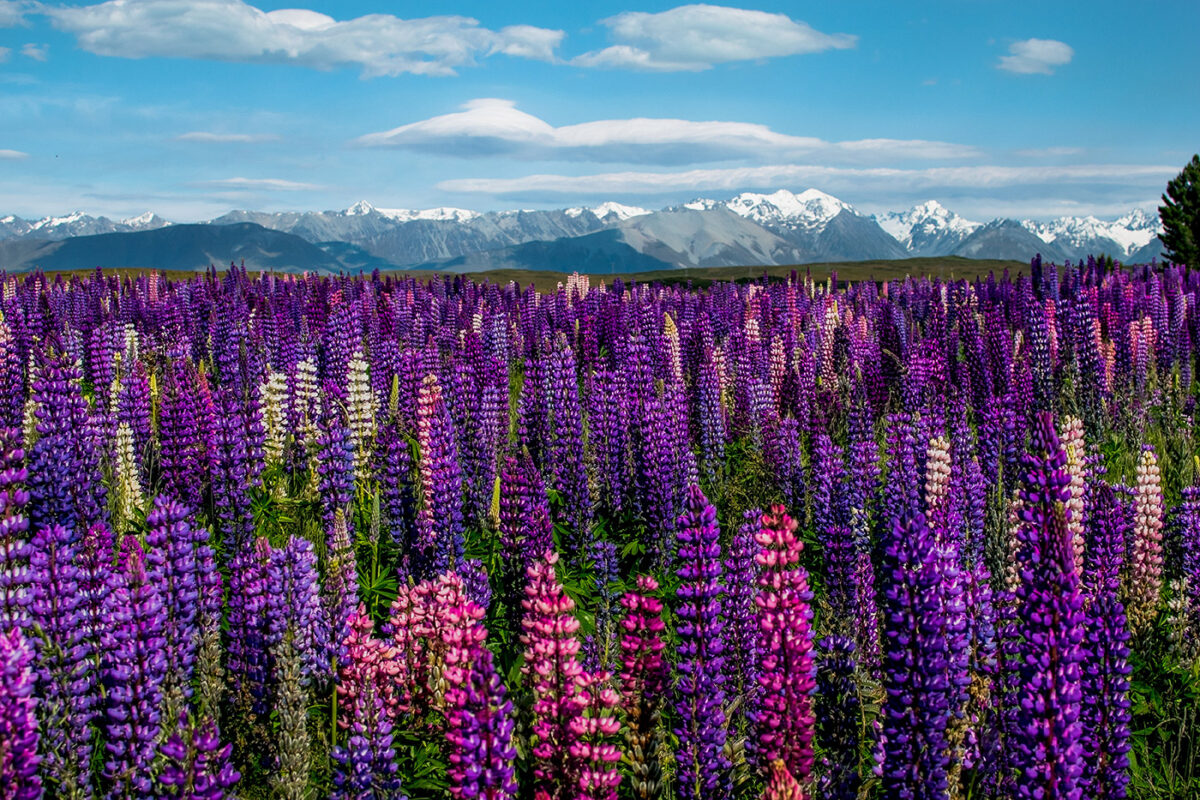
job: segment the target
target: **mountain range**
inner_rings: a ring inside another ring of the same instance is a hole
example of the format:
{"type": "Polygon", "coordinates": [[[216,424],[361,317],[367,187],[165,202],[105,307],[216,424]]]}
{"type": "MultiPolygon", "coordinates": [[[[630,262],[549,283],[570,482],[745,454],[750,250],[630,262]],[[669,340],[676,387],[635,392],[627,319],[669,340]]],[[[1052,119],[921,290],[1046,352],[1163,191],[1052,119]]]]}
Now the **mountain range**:
{"type": "Polygon", "coordinates": [[[598,206],[482,213],[453,207],[418,210],[377,208],[363,201],[341,211],[274,213],[236,210],[204,223],[174,224],[152,213],[118,221],[79,213],[36,220],[0,217],[0,268],[7,270],[112,267],[192,269],[244,259],[249,268],[325,271],[411,268],[475,271],[500,268],[577,270],[596,273],[629,272],[686,267],[771,265],[949,256],[1026,261],[1037,253],[1057,263],[1105,253],[1127,263],[1145,262],[1162,255],[1158,218],[1138,208],[1111,222],[1089,217],[1064,217],[1049,221],[997,219],[984,223],[968,220],[932,200],[903,211],[867,216],[832,195],[811,188],[803,192],[743,193],[727,200],[700,199],[655,211],[608,201],[598,206]]]}

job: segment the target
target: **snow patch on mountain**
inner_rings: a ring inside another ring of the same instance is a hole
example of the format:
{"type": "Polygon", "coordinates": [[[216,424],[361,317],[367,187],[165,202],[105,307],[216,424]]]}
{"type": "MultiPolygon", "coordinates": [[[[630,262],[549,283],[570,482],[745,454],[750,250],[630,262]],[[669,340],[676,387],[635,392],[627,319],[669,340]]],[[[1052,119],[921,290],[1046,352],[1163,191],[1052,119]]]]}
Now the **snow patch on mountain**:
{"type": "Polygon", "coordinates": [[[1115,221],[1101,220],[1091,215],[1082,217],[1068,216],[1045,222],[1022,220],[1021,225],[1047,244],[1056,243],[1061,247],[1078,250],[1082,249],[1105,250],[1107,242],[1115,243],[1121,250],[1116,255],[1127,256],[1144,247],[1156,238],[1161,231],[1160,221],[1139,208],[1115,221]]]}
{"type": "Polygon", "coordinates": [[[930,200],[902,212],[891,212],[872,216],[876,223],[908,250],[929,249],[935,240],[940,243],[949,240],[959,242],[981,227],[981,223],[968,220],[947,209],[935,200],[930,200]]]}

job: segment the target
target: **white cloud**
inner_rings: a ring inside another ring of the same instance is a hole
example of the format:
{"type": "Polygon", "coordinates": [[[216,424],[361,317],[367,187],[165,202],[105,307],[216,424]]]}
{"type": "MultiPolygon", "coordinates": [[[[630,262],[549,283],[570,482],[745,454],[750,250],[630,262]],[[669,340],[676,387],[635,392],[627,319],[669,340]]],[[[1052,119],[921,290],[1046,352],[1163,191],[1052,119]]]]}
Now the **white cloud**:
{"type": "Polygon", "coordinates": [[[819,156],[826,159],[858,163],[894,159],[957,159],[979,154],[973,147],[949,143],[921,140],[873,139],[837,142],[778,133],[761,124],[724,121],[698,121],[664,118],[640,118],[601,120],[556,127],[538,117],[518,109],[511,100],[488,98],[474,100],[464,105],[462,111],[421,120],[386,131],[362,136],[354,142],[360,146],[395,148],[463,157],[502,155],[528,159],[555,159],[629,163],[679,164],[755,158],[760,160],[819,156]]]}
{"type": "Polygon", "coordinates": [[[791,19],[788,15],[702,4],[680,6],[661,13],[625,12],[603,21],[618,44],[576,57],[572,62],[579,66],[664,71],[700,71],[721,63],[803,54],[854,47],[858,37],[845,34],[827,34],[816,30],[804,22],[791,19]]]}
{"type": "Polygon", "coordinates": [[[0,64],[8,61],[11,52],[10,48],[0,46],[0,64]]]}
{"type": "Polygon", "coordinates": [[[940,167],[920,169],[877,168],[850,168],[792,164],[722,169],[699,169],[680,172],[622,172],[580,175],[539,174],[510,179],[473,178],[445,180],[436,186],[443,191],[501,196],[558,195],[591,196],[658,194],[683,191],[760,189],[817,185],[828,191],[858,190],[862,191],[921,192],[942,188],[969,189],[998,189],[1017,186],[1082,185],[1158,185],[1177,173],[1177,167],[1142,165],[1089,165],[1030,167],[990,166],[940,167]]]}
{"type": "Polygon", "coordinates": [[[31,43],[26,43],[21,50],[21,54],[26,57],[41,62],[46,62],[48,54],[48,45],[31,43]]]}
{"type": "Polygon", "coordinates": [[[24,152],[10,149],[0,149],[0,160],[22,160],[28,158],[28,154],[24,152]]]}
{"type": "Polygon", "coordinates": [[[1009,48],[1009,54],[1000,58],[996,68],[1019,74],[1053,74],[1054,68],[1065,65],[1073,59],[1074,51],[1069,45],[1057,40],[1031,38],[1026,40],[1015,42],[1009,48]]]}
{"type": "Polygon", "coordinates": [[[272,134],[246,134],[200,131],[191,131],[175,137],[176,141],[211,143],[250,143],[276,141],[280,138],[272,134]]]}
{"type": "Polygon", "coordinates": [[[521,24],[494,30],[481,27],[477,20],[460,16],[439,16],[405,20],[389,14],[373,14],[342,21],[307,9],[285,9],[267,12],[239,0],[111,0],[97,5],[77,7],[41,7],[57,27],[76,36],[79,47],[94,54],[124,58],[175,57],[237,62],[294,64],[324,70],[345,66],[360,66],[363,77],[403,74],[452,75],[460,67],[472,66],[481,58],[497,53],[551,61],[565,33],[521,24]]]}
{"type": "Polygon", "coordinates": [[[302,191],[315,190],[323,188],[317,184],[305,183],[273,178],[265,178],[257,179],[241,177],[222,179],[203,182],[199,185],[208,187],[232,189],[250,191],[258,190],[277,191],[302,191]]]}
{"type": "Polygon", "coordinates": [[[10,0],[0,0],[0,28],[6,28],[19,26],[24,24],[24,13],[30,10],[30,3],[26,2],[13,2],[10,0]]]}

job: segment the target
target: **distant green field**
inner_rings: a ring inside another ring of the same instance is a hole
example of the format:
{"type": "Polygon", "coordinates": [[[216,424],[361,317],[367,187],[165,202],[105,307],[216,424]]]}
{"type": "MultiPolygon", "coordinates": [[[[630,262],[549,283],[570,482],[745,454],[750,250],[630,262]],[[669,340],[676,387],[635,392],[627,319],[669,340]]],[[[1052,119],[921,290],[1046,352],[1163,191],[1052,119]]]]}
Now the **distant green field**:
{"type": "MultiPolygon", "coordinates": [[[[616,277],[625,282],[691,283],[702,287],[714,282],[755,280],[765,276],[782,280],[793,272],[811,275],[814,279],[825,280],[835,271],[840,282],[857,282],[867,280],[889,280],[911,276],[927,276],[945,279],[972,279],[994,273],[998,276],[1007,268],[1013,275],[1029,269],[1028,262],[997,260],[979,260],[954,256],[853,262],[838,262],[777,266],[686,268],[639,273],[591,274],[593,279],[611,283],[616,277]]],[[[521,285],[532,284],[540,290],[554,289],[559,282],[565,282],[570,272],[532,270],[493,270],[489,271],[463,273],[472,280],[505,284],[512,280],[521,285]]],[[[387,273],[427,279],[443,277],[451,273],[441,271],[415,270],[387,273]]],[[[170,280],[185,280],[200,273],[185,271],[159,271],[170,280]]],[[[124,269],[105,270],[106,274],[116,274],[123,277],[144,274],[146,270],[124,269]]],[[[67,276],[86,276],[94,274],[95,270],[72,270],[52,274],[67,276]]]]}

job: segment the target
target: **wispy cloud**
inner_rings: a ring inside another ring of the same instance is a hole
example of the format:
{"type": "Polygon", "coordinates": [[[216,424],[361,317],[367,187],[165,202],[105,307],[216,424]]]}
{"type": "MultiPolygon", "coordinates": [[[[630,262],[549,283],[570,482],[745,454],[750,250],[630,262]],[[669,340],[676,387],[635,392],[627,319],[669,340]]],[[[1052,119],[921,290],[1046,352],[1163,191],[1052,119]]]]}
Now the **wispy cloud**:
{"type": "Polygon", "coordinates": [[[28,158],[28,153],[11,149],[0,149],[0,160],[22,160],[28,158]]]}
{"type": "Polygon", "coordinates": [[[1054,147],[1023,149],[1015,151],[1015,155],[1028,158],[1054,158],[1079,155],[1085,151],[1080,147],[1058,146],[1054,147]]]}
{"type": "Polygon", "coordinates": [[[48,57],[48,45],[31,43],[26,43],[21,50],[21,54],[26,57],[39,62],[45,62],[48,57]]]}
{"type": "Polygon", "coordinates": [[[233,178],[221,179],[201,182],[195,185],[204,187],[219,188],[249,191],[304,191],[322,189],[321,185],[274,178],[258,178],[234,177],[233,178]]]}
{"type": "Polygon", "coordinates": [[[39,7],[58,28],[74,35],[81,49],[100,55],[126,58],[167,57],[243,62],[292,64],[324,70],[345,66],[361,67],[363,77],[392,76],[402,74],[453,75],[458,68],[476,65],[477,59],[500,53],[516,57],[553,60],[564,32],[517,24],[496,30],[481,27],[477,20],[461,16],[438,16],[407,20],[389,14],[374,14],[343,21],[308,9],[284,9],[267,12],[239,0],[202,0],[188,3],[172,0],[111,1],[94,5],[75,7],[39,7]]]}
{"type": "Polygon", "coordinates": [[[578,66],[659,71],[701,71],[722,63],[813,53],[833,49],[847,49],[855,46],[858,37],[845,34],[826,34],[783,14],[702,4],[680,6],[660,13],[625,12],[602,21],[617,44],[576,57],[572,62],[578,66]]]}
{"type": "Polygon", "coordinates": [[[1055,184],[1158,185],[1178,172],[1178,167],[1150,165],[1083,165],[1035,167],[991,166],[935,167],[922,169],[826,167],[814,165],[784,164],[767,166],[720,169],[700,169],[678,172],[643,172],[633,171],[580,175],[538,174],[514,178],[477,178],[445,180],[437,185],[442,191],[500,196],[562,196],[651,195],[682,191],[728,191],[816,185],[830,191],[925,191],[942,188],[994,189],[1017,186],[1042,186],[1055,184]]]}
{"type": "Polygon", "coordinates": [[[255,143],[279,140],[280,136],[272,134],[252,134],[200,131],[191,131],[174,137],[176,141],[210,143],[255,143]]]}
{"type": "Polygon", "coordinates": [[[997,65],[999,69],[1019,74],[1038,74],[1051,75],[1056,67],[1068,64],[1074,56],[1074,50],[1062,41],[1032,38],[1012,43],[1009,49],[1009,55],[1002,56],[997,65]]]}
{"type": "Polygon", "coordinates": [[[13,2],[10,0],[0,0],[0,28],[6,28],[19,26],[25,24],[24,16],[31,8],[35,4],[28,2],[13,2]]]}
{"type": "Polygon", "coordinates": [[[951,143],[922,140],[872,139],[836,142],[779,133],[761,124],[727,121],[698,121],[664,118],[607,119],[556,127],[542,119],[518,109],[513,101],[500,99],[478,99],[465,104],[462,111],[425,119],[382,132],[365,135],[354,141],[359,146],[392,148],[469,158],[501,155],[532,160],[572,160],[617,163],[678,164],[750,159],[773,160],[820,156],[831,160],[855,163],[913,159],[932,160],[957,159],[979,155],[975,148],[951,143]]]}

